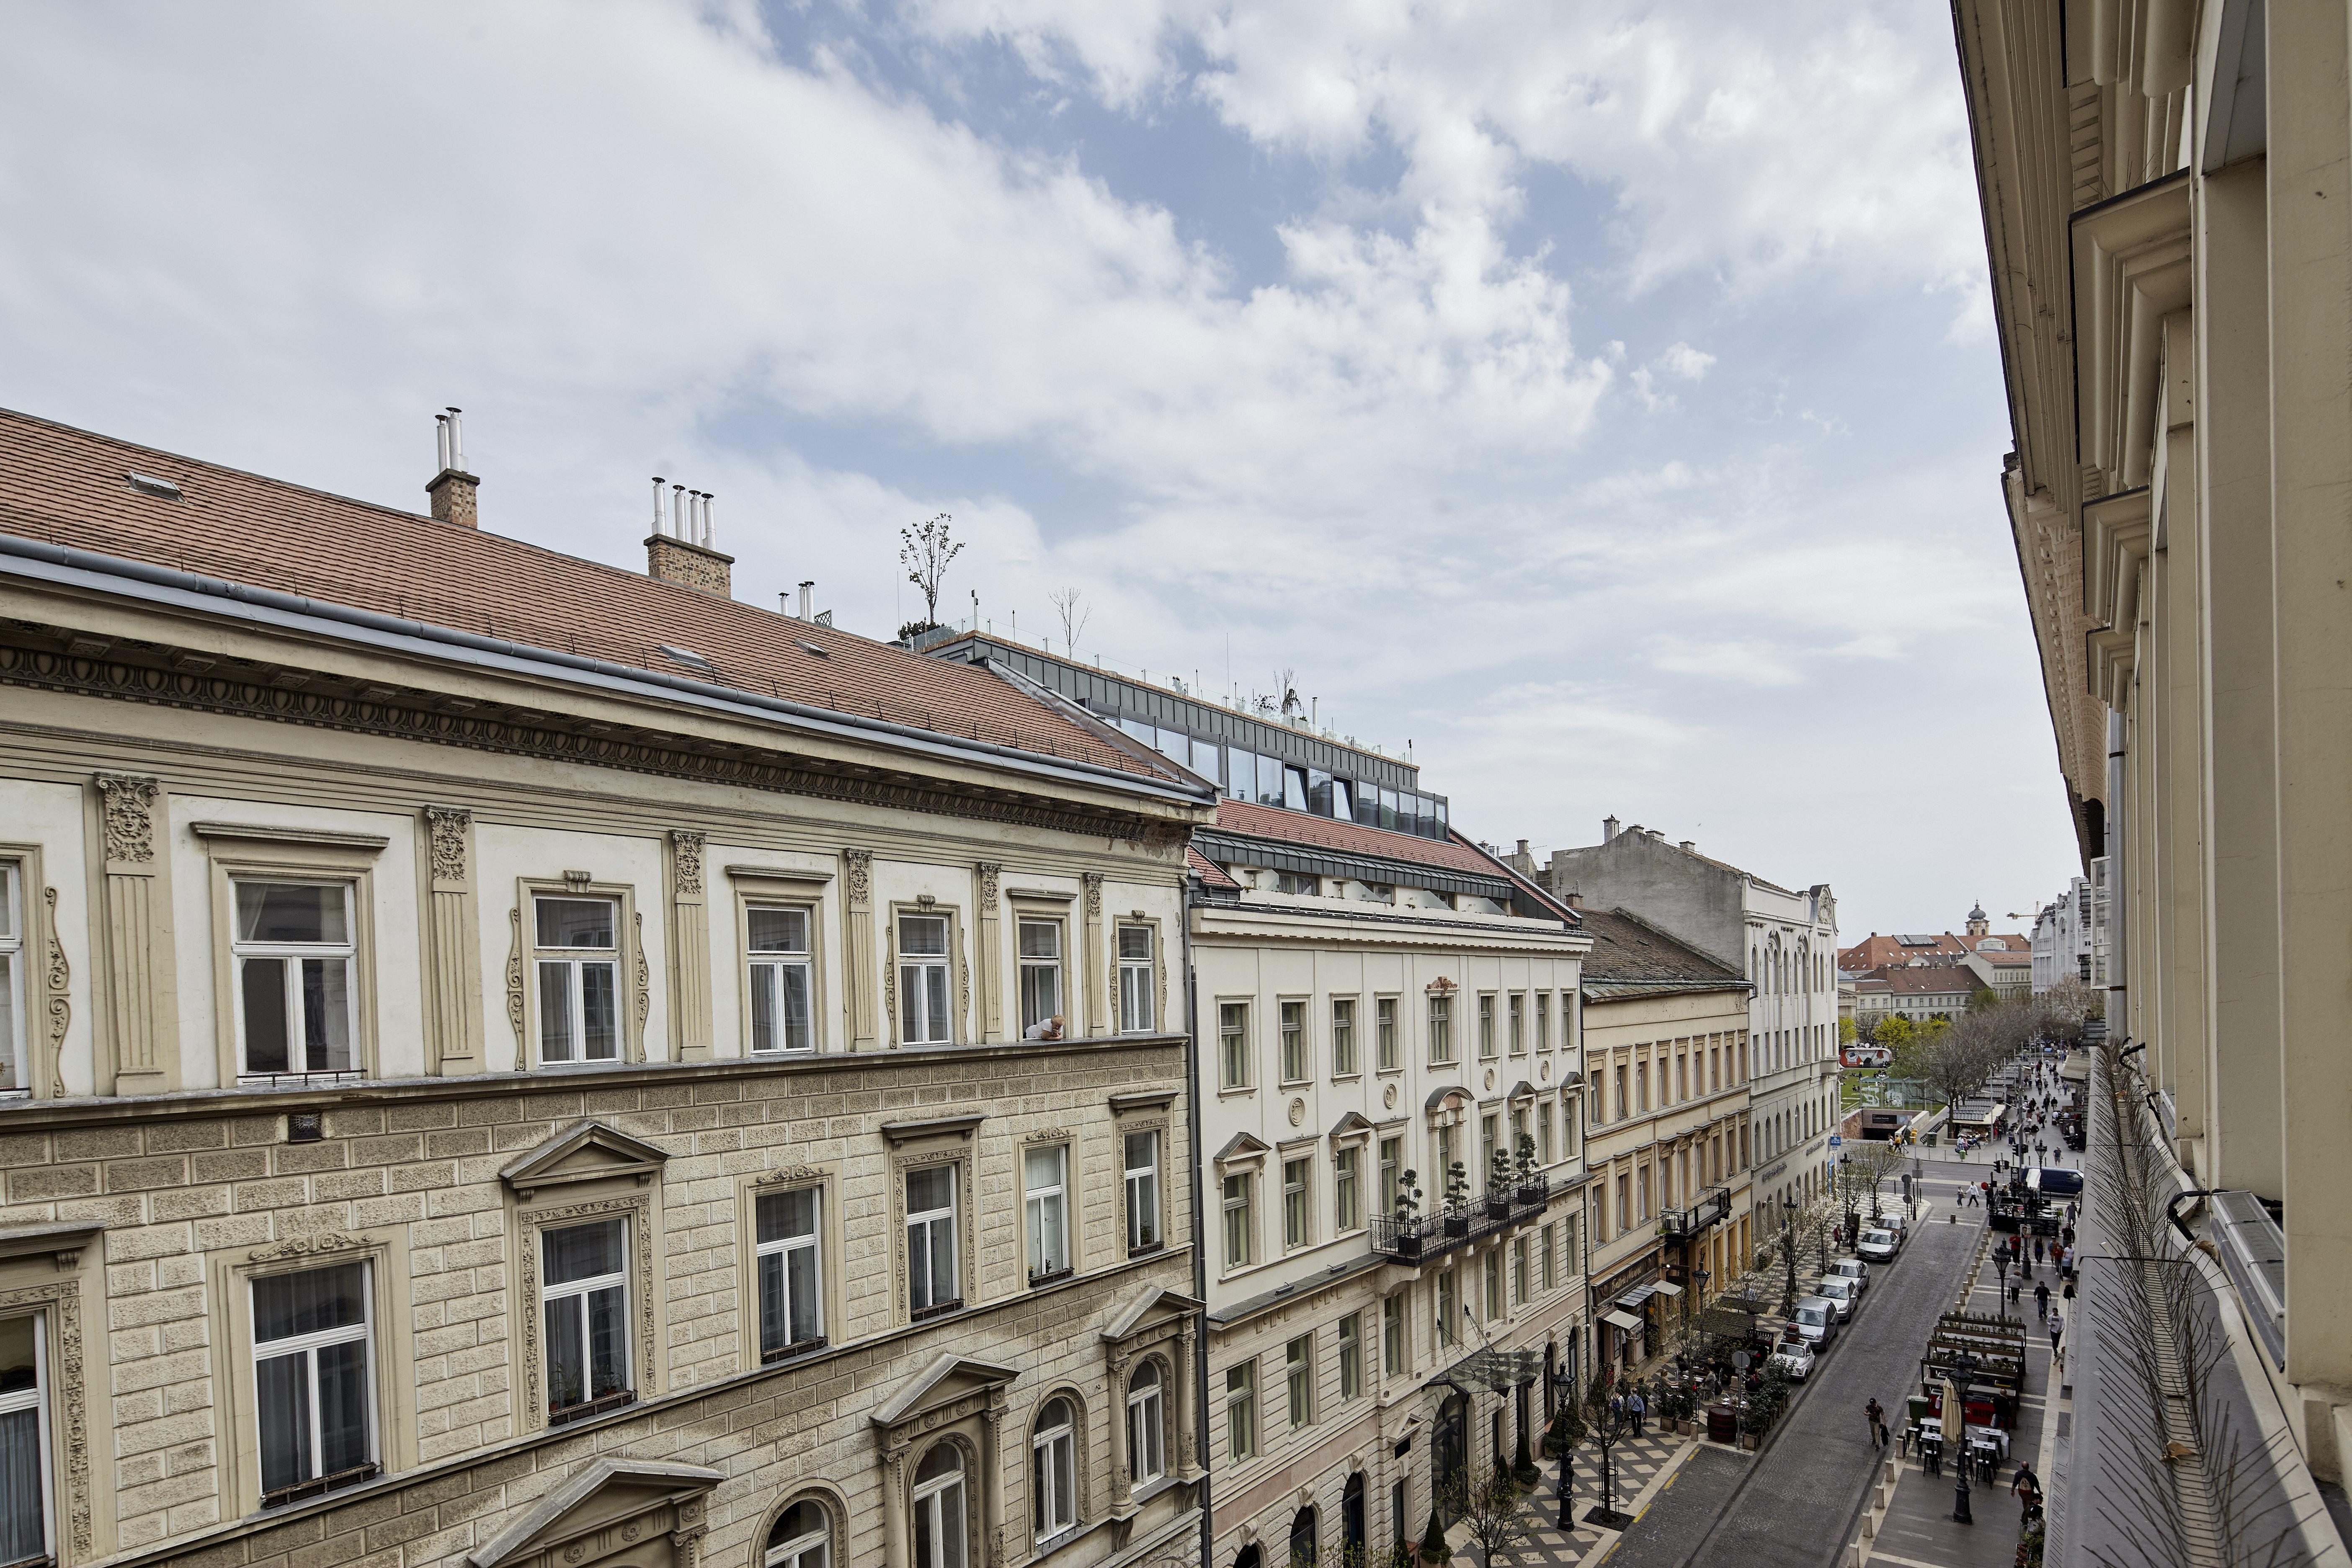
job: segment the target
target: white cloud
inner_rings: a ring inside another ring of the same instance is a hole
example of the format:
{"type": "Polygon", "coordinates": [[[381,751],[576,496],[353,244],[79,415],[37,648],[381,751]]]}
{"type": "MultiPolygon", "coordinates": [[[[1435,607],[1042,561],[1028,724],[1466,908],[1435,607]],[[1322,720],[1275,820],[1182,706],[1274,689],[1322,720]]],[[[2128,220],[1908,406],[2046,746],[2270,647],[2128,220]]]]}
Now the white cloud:
{"type": "Polygon", "coordinates": [[[1706,373],[1717,362],[1717,356],[1696,349],[1686,342],[1677,342],[1667,348],[1658,358],[1659,368],[1682,379],[1696,382],[1704,379],[1706,373]]]}

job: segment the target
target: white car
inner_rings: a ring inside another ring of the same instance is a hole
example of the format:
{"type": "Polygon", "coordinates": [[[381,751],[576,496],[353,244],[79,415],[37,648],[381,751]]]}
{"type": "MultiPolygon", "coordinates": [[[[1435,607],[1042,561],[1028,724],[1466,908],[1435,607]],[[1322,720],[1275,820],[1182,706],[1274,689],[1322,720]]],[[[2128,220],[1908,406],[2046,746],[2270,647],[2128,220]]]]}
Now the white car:
{"type": "Polygon", "coordinates": [[[1860,1295],[1860,1289],[1853,1280],[1832,1274],[1822,1279],[1817,1288],[1816,1295],[1835,1304],[1837,1321],[1843,1323],[1850,1321],[1860,1295]]]}
{"type": "Polygon", "coordinates": [[[1869,1287],[1870,1270],[1867,1263],[1857,1258],[1840,1258],[1830,1266],[1827,1279],[1842,1279],[1851,1281],[1857,1294],[1866,1292],[1869,1287]]]}
{"type": "Polygon", "coordinates": [[[1769,1359],[1770,1364],[1779,1367],[1790,1381],[1803,1382],[1809,1377],[1815,1357],[1813,1348],[1802,1339],[1780,1342],[1769,1359]]]}
{"type": "Polygon", "coordinates": [[[1861,1258],[1872,1263],[1889,1263],[1895,1258],[1900,1244],[1895,1234],[1884,1229],[1874,1228],[1864,1231],[1855,1247],[1855,1251],[1861,1258]]]}

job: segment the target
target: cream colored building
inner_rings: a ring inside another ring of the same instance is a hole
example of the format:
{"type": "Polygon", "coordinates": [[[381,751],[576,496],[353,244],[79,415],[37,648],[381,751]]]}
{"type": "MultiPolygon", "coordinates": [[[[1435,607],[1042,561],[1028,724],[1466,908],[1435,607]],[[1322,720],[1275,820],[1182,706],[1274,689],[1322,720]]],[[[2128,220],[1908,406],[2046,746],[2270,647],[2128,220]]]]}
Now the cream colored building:
{"type": "Polygon", "coordinates": [[[1751,1095],[1745,1047],[1751,986],[1738,972],[1623,911],[1580,910],[1593,947],[1586,961],[1582,1047],[1587,1091],[1591,1275],[1597,1360],[1629,1373],[1663,1350],[1668,1335],[1746,1270],[1752,1243],[1751,1095]]]}
{"type": "Polygon", "coordinates": [[[2305,1555],[2345,1560],[2309,1479],[2342,1481],[2352,1460],[2352,1245],[2341,1197],[2352,1182],[2352,1055],[2346,1052],[2346,933],[2352,931],[2352,50],[2342,5],[2122,0],[2113,5],[1960,0],[1955,10],[2016,447],[2001,478],[2087,878],[2107,872],[2106,1032],[2145,1052],[2124,1059],[2126,1110],[2153,1095],[2165,1191],[2216,1193],[2182,1208],[2222,1265],[2200,1277],[2233,1301],[2221,1316],[2252,1398],[2235,1429],[2286,1459],[2285,1491],[2305,1555]]]}
{"type": "Polygon", "coordinates": [[[1353,1549],[1378,1560],[1423,1536],[1442,1483],[1538,1447],[1555,1392],[1545,1373],[1569,1376],[1583,1364],[1584,1292],[1579,1057],[1580,963],[1589,945],[1571,916],[1466,841],[1423,839],[1228,799],[1194,840],[1197,887],[1191,916],[1200,1047],[1204,1205],[1212,1217],[1206,1322],[1215,1568],[1266,1568],[1353,1549]],[[1517,1356],[1503,1378],[1484,1375],[1488,1349],[1517,1356]],[[1399,1213],[1398,1190],[1418,1191],[1417,1214],[1399,1213]],[[1458,1163],[1463,1177],[1449,1208],[1447,1171],[1458,1163]]]}
{"type": "Polygon", "coordinates": [[[1185,840],[1212,792],[1116,748],[986,668],[950,667],[733,602],[700,509],[673,507],[646,544],[659,579],[504,540],[476,526],[475,480],[447,449],[425,519],[11,416],[0,416],[0,1030],[10,1089],[0,1120],[0,1516],[8,1561],[404,1568],[804,1568],[1193,1561],[1202,1491],[1181,901],[1185,840]],[[1066,1017],[1063,1039],[1022,1038],[1037,1011],[1066,1017]]]}

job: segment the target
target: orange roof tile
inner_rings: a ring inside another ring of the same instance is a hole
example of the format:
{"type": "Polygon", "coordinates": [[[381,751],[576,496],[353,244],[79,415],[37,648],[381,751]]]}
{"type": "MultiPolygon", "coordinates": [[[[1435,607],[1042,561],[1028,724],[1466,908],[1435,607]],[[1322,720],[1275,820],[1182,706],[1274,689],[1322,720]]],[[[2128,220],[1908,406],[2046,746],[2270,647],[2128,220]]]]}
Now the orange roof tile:
{"type": "Polygon", "coordinates": [[[1451,839],[1440,840],[1343,822],[1303,813],[1228,799],[1219,801],[1214,826],[1234,834],[1324,848],[1342,853],[1412,862],[1501,880],[1503,869],[1475,848],[1451,839]]]}

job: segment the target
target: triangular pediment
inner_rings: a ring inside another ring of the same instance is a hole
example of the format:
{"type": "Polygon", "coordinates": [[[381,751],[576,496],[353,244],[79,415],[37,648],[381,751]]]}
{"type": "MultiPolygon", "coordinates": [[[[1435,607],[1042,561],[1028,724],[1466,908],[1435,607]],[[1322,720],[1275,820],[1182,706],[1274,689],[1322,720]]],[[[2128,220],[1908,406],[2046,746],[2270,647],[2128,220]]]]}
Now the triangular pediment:
{"type": "Polygon", "coordinates": [[[1369,1134],[1374,1126],[1370,1120],[1358,1111],[1350,1110],[1343,1113],[1329,1131],[1328,1136],[1333,1139],[1369,1134]]]}
{"type": "Polygon", "coordinates": [[[466,1558],[473,1568],[496,1568],[504,1563],[520,1563],[574,1542],[595,1537],[635,1521],[645,1521],[645,1530],[658,1533],[698,1522],[703,1496],[723,1479],[721,1472],[705,1467],[671,1463],[606,1458],[596,1460],[573,1479],[539,1501],[506,1527],[489,1543],[466,1558]]]}
{"type": "Polygon", "coordinates": [[[1215,1154],[1215,1163],[1221,1164],[1245,1160],[1260,1160],[1271,1151],[1272,1147],[1247,1131],[1239,1131],[1215,1154]]]}
{"type": "Polygon", "coordinates": [[[605,1179],[631,1178],[642,1184],[656,1175],[668,1157],[665,1150],[591,1119],[574,1122],[541,1143],[516,1157],[500,1170],[507,1184],[527,1198],[534,1189],[605,1179]]]}
{"type": "Polygon", "coordinates": [[[1202,1310],[1202,1303],[1195,1299],[1155,1285],[1143,1287],[1129,1297],[1100,1329],[1100,1338],[1112,1342],[1123,1341],[1167,1323],[1192,1317],[1202,1310]]]}
{"type": "Polygon", "coordinates": [[[985,1395],[1012,1383],[1019,1374],[1018,1369],[944,1352],[910,1379],[871,1418],[877,1426],[894,1426],[933,1410],[944,1408],[973,1395],[985,1395]]]}

